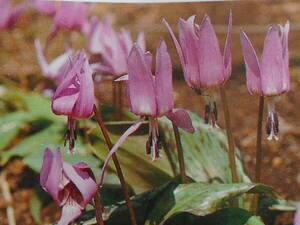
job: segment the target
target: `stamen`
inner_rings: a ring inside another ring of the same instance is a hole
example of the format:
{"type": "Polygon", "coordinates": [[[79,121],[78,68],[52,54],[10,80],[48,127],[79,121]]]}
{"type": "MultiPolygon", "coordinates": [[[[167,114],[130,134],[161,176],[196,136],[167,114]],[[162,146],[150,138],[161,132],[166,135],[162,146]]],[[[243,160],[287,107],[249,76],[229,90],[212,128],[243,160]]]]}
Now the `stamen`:
{"type": "Polygon", "coordinates": [[[213,96],[213,93],[208,93],[207,95],[203,95],[206,103],[205,104],[205,109],[204,120],[206,124],[210,124],[212,127],[213,128],[218,128],[217,122],[218,118],[217,104],[216,103],[213,96]]]}
{"type": "Polygon", "coordinates": [[[155,160],[160,157],[160,151],[159,151],[161,148],[162,147],[161,142],[159,139],[159,135],[158,128],[157,118],[151,117],[149,117],[149,134],[148,139],[146,143],[146,153],[148,154],[152,154],[152,160],[155,160]]]}

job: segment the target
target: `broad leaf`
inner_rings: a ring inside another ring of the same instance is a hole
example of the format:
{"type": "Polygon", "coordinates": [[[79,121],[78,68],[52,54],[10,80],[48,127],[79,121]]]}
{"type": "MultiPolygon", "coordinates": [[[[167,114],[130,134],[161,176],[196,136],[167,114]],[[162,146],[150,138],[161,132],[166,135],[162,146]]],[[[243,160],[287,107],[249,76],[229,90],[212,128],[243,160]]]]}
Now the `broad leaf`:
{"type": "MultiPolygon", "coordinates": [[[[228,155],[226,145],[226,137],[221,129],[213,129],[208,125],[196,114],[189,112],[191,118],[195,129],[195,133],[191,134],[184,131],[180,130],[181,139],[183,147],[185,164],[186,164],[187,175],[191,177],[198,182],[204,182],[231,183],[231,175],[229,165],[228,155]]],[[[159,122],[161,128],[160,132],[165,137],[165,148],[167,156],[176,174],[180,173],[179,172],[177,157],[176,145],[171,122],[165,118],[160,118],[159,122]]],[[[239,155],[239,150],[235,148],[236,153],[237,169],[239,180],[239,182],[250,182],[250,180],[243,170],[241,159],[239,155]]]]}

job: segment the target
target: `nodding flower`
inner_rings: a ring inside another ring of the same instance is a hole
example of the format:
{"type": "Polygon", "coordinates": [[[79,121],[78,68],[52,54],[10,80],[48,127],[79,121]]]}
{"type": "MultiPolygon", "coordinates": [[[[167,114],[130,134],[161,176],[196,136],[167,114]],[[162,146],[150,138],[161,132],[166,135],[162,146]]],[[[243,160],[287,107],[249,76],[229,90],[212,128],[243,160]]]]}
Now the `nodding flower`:
{"type": "Polygon", "coordinates": [[[26,3],[22,4],[19,5],[14,8],[13,9],[10,3],[12,2],[9,0],[0,0],[0,13],[1,11],[0,18],[0,30],[12,28],[12,27],[20,17],[21,15],[24,11],[27,6],[26,3]]]}
{"type": "MultiPolygon", "coordinates": [[[[124,28],[121,28],[120,32],[116,32],[113,28],[107,16],[103,21],[99,21],[96,17],[92,17],[89,21],[87,25],[86,33],[88,40],[88,51],[95,55],[100,55],[101,59],[97,61],[92,65],[95,71],[101,75],[111,75],[115,77],[118,77],[125,74],[128,74],[127,61],[130,51],[133,47],[133,43],[131,35],[129,31],[124,28]]],[[[140,32],[137,38],[137,42],[141,48],[145,51],[145,40],[144,33],[140,32]]]]}
{"type": "Polygon", "coordinates": [[[170,57],[167,51],[167,47],[165,42],[161,40],[156,53],[156,65],[155,74],[152,74],[151,68],[152,60],[152,56],[150,52],[144,53],[142,49],[136,44],[133,47],[128,58],[128,74],[117,80],[126,80],[127,86],[127,98],[130,111],[141,117],[123,134],[110,151],[104,163],[101,174],[100,183],[103,182],[103,178],[106,167],[110,158],[130,134],[137,130],[145,119],[148,118],[149,122],[149,134],[146,146],[146,154],[152,154],[153,161],[160,156],[160,151],[161,146],[158,128],[158,117],[166,116],[177,126],[188,132],[193,133],[194,129],[190,118],[187,112],[182,109],[174,109],[172,77],[172,67],[170,57]]]}
{"type": "Polygon", "coordinates": [[[62,160],[61,152],[59,147],[54,154],[53,154],[49,148],[46,148],[44,152],[44,158],[40,175],[40,183],[43,189],[48,192],[60,207],[62,207],[62,213],[57,225],[67,225],[73,221],[80,216],[85,209],[86,205],[89,204],[96,193],[97,189],[97,185],[94,179],[94,176],[91,169],[86,163],[82,162],[74,164],[70,164],[62,160]]]}
{"type": "Polygon", "coordinates": [[[178,40],[166,20],[163,21],[170,33],[179,56],[185,80],[187,84],[199,94],[201,94],[204,89],[207,102],[205,108],[205,121],[210,122],[213,127],[217,127],[217,110],[215,101],[211,90],[225,84],[231,75],[231,41],[232,19],[232,14],[230,11],[228,28],[223,55],[222,55],[217,37],[208,15],[205,15],[200,25],[199,25],[194,22],[196,16],[190,16],[187,20],[179,19],[178,28],[179,37],[178,40]]]}
{"type": "Polygon", "coordinates": [[[81,32],[82,31],[87,20],[88,13],[90,8],[88,4],[83,2],[62,1],[57,3],[55,15],[53,17],[53,24],[51,28],[49,36],[47,38],[46,47],[48,47],[49,43],[55,38],[60,30],[69,32],[72,31],[77,31],[81,32]]]}
{"type": "Polygon", "coordinates": [[[269,140],[278,139],[279,125],[278,116],[275,110],[275,97],[285,93],[290,90],[289,63],[288,43],[289,23],[288,21],[284,26],[278,25],[271,25],[268,30],[264,43],[262,56],[258,58],[254,49],[246,33],[242,30],[240,33],[241,44],[243,52],[246,69],[247,86],[248,90],[251,95],[255,94],[267,97],[268,103],[268,116],[266,125],[266,129],[269,140]]]}
{"type": "Polygon", "coordinates": [[[93,72],[89,64],[88,59],[86,55],[83,51],[80,51],[75,54],[71,56],[65,67],[63,72],[61,81],[58,86],[56,90],[52,99],[52,110],[55,114],[60,115],[64,115],[68,116],[68,131],[66,137],[69,141],[69,147],[70,151],[72,151],[76,137],[75,132],[76,124],[75,118],[87,118],[91,116],[93,112],[93,106],[95,102],[94,89],[93,79],[92,76],[93,72]]]}

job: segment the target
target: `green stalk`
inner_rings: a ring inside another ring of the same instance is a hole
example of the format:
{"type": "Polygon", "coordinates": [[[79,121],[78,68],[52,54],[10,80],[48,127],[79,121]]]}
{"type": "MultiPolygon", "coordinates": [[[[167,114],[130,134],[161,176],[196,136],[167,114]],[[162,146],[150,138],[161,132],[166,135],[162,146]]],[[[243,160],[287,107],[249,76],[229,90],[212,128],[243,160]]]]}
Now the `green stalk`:
{"type": "Polygon", "coordinates": [[[236,167],[236,161],[235,154],[233,137],[232,135],[231,122],[228,104],[227,101],[226,93],[224,87],[220,87],[220,91],[221,101],[222,101],[224,114],[226,131],[228,143],[228,150],[229,164],[231,172],[232,178],[232,183],[237,183],[238,181],[238,179],[236,167]]]}
{"type": "MultiPolygon", "coordinates": [[[[116,170],[118,177],[120,181],[121,185],[124,195],[125,201],[127,205],[131,222],[132,225],[137,225],[136,213],[135,212],[133,204],[130,198],[128,187],[125,181],[125,180],[119,161],[116,154],[113,154],[112,157],[116,170]]],[[[112,149],[113,145],[109,136],[108,131],[103,121],[100,113],[95,105],[94,106],[94,114],[98,124],[102,132],[107,145],[109,150],[112,149]]]]}
{"type": "Polygon", "coordinates": [[[187,178],[185,170],[185,167],[184,158],[182,145],[179,131],[177,126],[173,123],[172,122],[174,134],[176,142],[178,158],[179,166],[180,170],[180,174],[182,183],[187,183],[187,178]]]}

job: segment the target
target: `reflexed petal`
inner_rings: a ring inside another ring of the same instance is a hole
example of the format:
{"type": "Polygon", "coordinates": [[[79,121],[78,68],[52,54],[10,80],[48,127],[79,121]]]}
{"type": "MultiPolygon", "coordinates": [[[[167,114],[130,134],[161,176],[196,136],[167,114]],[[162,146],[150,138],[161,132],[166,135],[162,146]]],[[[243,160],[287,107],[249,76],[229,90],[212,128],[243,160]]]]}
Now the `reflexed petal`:
{"type": "Polygon", "coordinates": [[[64,162],[63,163],[63,170],[66,176],[76,187],[79,191],[78,195],[77,193],[78,199],[82,199],[82,202],[77,202],[80,206],[85,207],[91,200],[95,194],[97,190],[97,185],[93,179],[89,176],[84,176],[82,177],[71,164],[64,162]]]}
{"type": "Polygon", "coordinates": [[[100,178],[99,182],[100,186],[103,184],[105,172],[110,159],[112,156],[118,149],[129,135],[135,132],[141,125],[144,120],[144,118],[142,118],[138,120],[131,126],[130,126],[118,140],[115,144],[111,149],[106,158],[102,167],[101,173],[100,174],[100,178]]]}
{"type": "Polygon", "coordinates": [[[180,59],[181,63],[185,78],[185,79],[188,83],[188,77],[186,77],[187,75],[185,71],[186,61],[183,54],[182,48],[176,38],[176,37],[173,32],[171,28],[165,19],[164,18],[162,22],[166,25],[166,26],[172,38],[178,54],[180,59]]]}
{"type": "Polygon", "coordinates": [[[46,191],[59,203],[58,196],[60,182],[62,174],[62,162],[60,149],[57,149],[56,153],[53,156],[53,154],[49,148],[46,148],[44,154],[44,158],[40,176],[40,181],[42,188],[46,191]]]}
{"type": "Polygon", "coordinates": [[[282,46],[281,39],[279,35],[279,26],[271,26],[265,39],[263,53],[261,59],[261,80],[262,90],[263,94],[268,96],[277,95],[287,90],[283,86],[282,78],[286,71],[284,65],[285,63],[283,59],[283,51],[282,46]]]}
{"type": "Polygon", "coordinates": [[[61,217],[58,222],[57,225],[67,225],[69,224],[80,216],[82,212],[82,208],[73,200],[72,199],[68,199],[66,204],[63,206],[62,210],[61,217]]]}
{"type": "Polygon", "coordinates": [[[225,71],[225,78],[224,82],[226,82],[229,78],[231,76],[232,64],[231,50],[232,36],[232,11],[230,10],[228,26],[227,34],[225,44],[224,51],[223,60],[225,71]]]}
{"type": "Polygon", "coordinates": [[[172,109],[174,104],[173,99],[173,95],[172,72],[172,66],[170,57],[167,51],[167,47],[165,42],[162,39],[157,49],[156,58],[156,63],[155,82],[156,94],[157,98],[156,98],[158,110],[158,114],[159,116],[163,115],[172,109]]]}
{"type": "Polygon", "coordinates": [[[189,86],[194,87],[199,87],[200,83],[200,76],[202,76],[199,69],[199,65],[198,50],[199,52],[198,43],[198,38],[195,32],[195,26],[194,22],[195,16],[191,16],[186,22],[182,19],[179,20],[179,39],[186,62],[185,65],[185,79],[189,86]]]}
{"type": "Polygon", "coordinates": [[[261,75],[259,62],[255,51],[249,39],[244,31],[241,31],[240,34],[241,45],[243,53],[246,68],[247,86],[248,90],[250,94],[261,94],[261,84],[260,77],[261,75]]]}
{"type": "Polygon", "coordinates": [[[189,115],[185,110],[181,109],[174,109],[168,113],[167,117],[178,127],[190,133],[194,133],[194,128],[192,124],[192,122],[189,115]]]}
{"type": "Polygon", "coordinates": [[[208,88],[214,86],[220,85],[224,82],[225,78],[224,73],[225,75],[225,70],[223,62],[223,58],[221,54],[219,45],[217,37],[211,23],[210,18],[206,15],[203,19],[199,32],[198,53],[199,64],[200,78],[201,87],[208,88]]]}
{"type": "Polygon", "coordinates": [[[155,116],[157,111],[155,96],[155,92],[153,83],[153,79],[148,66],[145,59],[144,54],[140,48],[135,44],[128,58],[128,72],[129,78],[128,83],[129,96],[131,104],[131,108],[130,110],[134,113],[138,115],[142,115],[155,116]]]}
{"type": "Polygon", "coordinates": [[[90,116],[93,112],[93,107],[95,102],[94,91],[94,85],[92,76],[93,72],[90,66],[89,65],[88,60],[85,54],[86,53],[81,52],[81,58],[79,63],[81,64],[81,68],[79,73],[78,76],[80,84],[79,93],[78,99],[73,110],[73,117],[78,118],[86,118],[90,116]]]}

